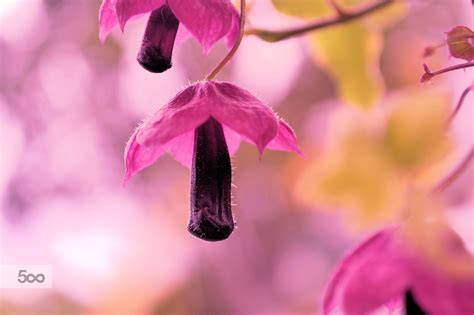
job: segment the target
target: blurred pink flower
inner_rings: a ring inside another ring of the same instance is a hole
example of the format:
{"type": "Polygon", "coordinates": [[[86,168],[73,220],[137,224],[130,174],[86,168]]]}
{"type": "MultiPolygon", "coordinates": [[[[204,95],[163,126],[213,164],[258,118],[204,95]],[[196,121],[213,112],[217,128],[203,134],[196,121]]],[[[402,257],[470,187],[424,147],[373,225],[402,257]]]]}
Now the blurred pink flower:
{"type": "MultiPolygon", "coordinates": [[[[350,315],[367,314],[384,305],[391,309],[404,299],[404,306],[406,314],[457,315],[468,315],[474,313],[474,280],[471,275],[463,277],[452,275],[436,266],[417,251],[402,241],[401,228],[393,227],[382,230],[366,240],[351,253],[344,258],[330,281],[323,298],[323,308],[324,314],[330,314],[337,305],[341,304],[345,313],[350,315]]],[[[468,253],[459,237],[449,230],[448,235],[443,234],[445,250],[449,251],[455,258],[472,259],[472,256],[468,253]]],[[[446,263],[439,260],[437,263],[446,263]]]]}
{"type": "Polygon", "coordinates": [[[239,26],[239,14],[235,8],[229,0],[103,0],[99,14],[100,29],[99,34],[100,39],[103,43],[113,28],[119,24],[123,32],[126,23],[130,18],[139,14],[151,12],[146,29],[141,48],[138,54],[137,59],[144,68],[152,72],[163,72],[171,67],[171,56],[180,21],[186,28],[199,42],[206,53],[214,43],[226,36],[228,45],[232,46],[238,38],[239,26]]]}
{"type": "Polygon", "coordinates": [[[192,168],[191,195],[191,217],[188,229],[194,235],[207,240],[221,240],[227,238],[234,228],[230,198],[232,172],[230,158],[238,148],[241,138],[256,145],[261,155],[265,148],[289,151],[300,153],[293,130],[266,105],[246,90],[227,82],[204,81],[193,84],[177,94],[170,102],[156,112],[137,129],[131,137],[125,150],[126,173],[124,183],[128,181],[134,174],[153,163],[168,150],[181,164],[192,168]]]}

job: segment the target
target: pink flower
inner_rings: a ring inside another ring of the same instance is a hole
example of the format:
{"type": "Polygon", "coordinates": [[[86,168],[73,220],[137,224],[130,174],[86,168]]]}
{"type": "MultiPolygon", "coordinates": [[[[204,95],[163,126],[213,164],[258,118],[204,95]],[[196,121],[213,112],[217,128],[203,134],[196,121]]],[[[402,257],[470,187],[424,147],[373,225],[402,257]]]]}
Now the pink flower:
{"type": "MultiPolygon", "coordinates": [[[[336,306],[340,305],[346,314],[352,315],[369,314],[385,304],[389,309],[403,300],[406,314],[455,315],[470,315],[474,313],[474,279],[471,273],[461,276],[450,273],[439,265],[449,263],[441,259],[435,263],[417,250],[413,246],[409,246],[399,227],[382,230],[366,240],[351,253],[343,259],[327,287],[323,300],[323,314],[330,314],[336,306]]],[[[450,230],[446,229],[446,233],[441,235],[443,240],[442,245],[453,259],[463,259],[469,266],[473,258],[466,250],[461,240],[450,230]]]]}
{"type": "Polygon", "coordinates": [[[155,162],[161,155],[168,151],[182,164],[192,169],[191,184],[191,214],[188,230],[194,235],[206,240],[223,240],[230,235],[234,227],[230,200],[232,172],[230,158],[238,148],[241,139],[255,144],[261,155],[265,148],[289,151],[300,153],[293,130],[268,107],[246,90],[226,82],[204,81],[193,84],[181,91],[168,103],[157,111],[134,131],[125,150],[126,173],[124,183],[134,174],[155,162]]]}
{"type": "Polygon", "coordinates": [[[99,34],[100,39],[103,43],[113,28],[119,24],[123,32],[126,23],[131,17],[141,14],[151,12],[144,36],[141,48],[138,54],[137,59],[144,68],[152,72],[163,72],[171,67],[171,57],[175,39],[180,23],[184,25],[186,30],[200,42],[206,53],[214,43],[226,36],[228,45],[232,46],[238,37],[239,29],[239,14],[229,0],[103,0],[99,14],[100,29],[99,34]]]}

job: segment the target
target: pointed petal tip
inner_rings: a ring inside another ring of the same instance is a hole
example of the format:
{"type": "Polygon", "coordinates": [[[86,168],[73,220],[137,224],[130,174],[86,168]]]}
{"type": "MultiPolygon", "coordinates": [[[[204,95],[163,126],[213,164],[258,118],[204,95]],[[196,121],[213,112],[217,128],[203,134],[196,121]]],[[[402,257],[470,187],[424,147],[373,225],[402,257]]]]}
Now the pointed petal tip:
{"type": "Polygon", "coordinates": [[[291,152],[293,152],[300,156],[301,158],[305,159],[307,158],[305,154],[301,149],[296,140],[296,136],[295,139],[295,141],[291,149],[291,152]]]}
{"type": "Polygon", "coordinates": [[[128,184],[130,180],[135,174],[136,172],[131,171],[128,165],[125,165],[126,170],[122,180],[122,187],[125,188],[128,184]]]}
{"type": "Polygon", "coordinates": [[[119,23],[119,27],[122,33],[124,33],[125,29],[126,20],[124,21],[120,20],[119,23]]]}
{"type": "Polygon", "coordinates": [[[257,147],[259,155],[259,162],[261,162],[262,161],[265,149],[265,146],[261,147],[263,146],[258,145],[257,147]]]}
{"type": "Polygon", "coordinates": [[[299,148],[299,147],[298,145],[294,151],[297,154],[302,158],[305,159],[307,158],[303,151],[299,148]]]}
{"type": "Polygon", "coordinates": [[[290,126],[290,125],[280,118],[278,124],[278,131],[274,139],[269,143],[267,147],[268,149],[285,151],[289,152],[293,152],[299,155],[304,158],[306,157],[298,145],[295,132],[290,126]]]}
{"type": "Polygon", "coordinates": [[[210,45],[204,42],[200,42],[202,48],[202,52],[205,57],[207,57],[211,49],[212,45],[212,44],[210,45]]]}
{"type": "Polygon", "coordinates": [[[101,26],[99,29],[99,38],[98,38],[101,45],[103,45],[104,44],[107,37],[107,34],[102,28],[101,26]]]}
{"type": "Polygon", "coordinates": [[[263,157],[265,150],[265,149],[269,148],[269,143],[271,142],[253,142],[253,143],[257,148],[259,156],[259,161],[261,161],[263,157]]]}
{"type": "Polygon", "coordinates": [[[112,30],[113,29],[107,30],[107,29],[100,26],[99,33],[99,40],[102,46],[105,42],[109,35],[112,30]]]}
{"type": "Polygon", "coordinates": [[[122,187],[125,188],[126,188],[127,185],[130,178],[128,175],[125,175],[123,179],[122,180],[122,187]]]}

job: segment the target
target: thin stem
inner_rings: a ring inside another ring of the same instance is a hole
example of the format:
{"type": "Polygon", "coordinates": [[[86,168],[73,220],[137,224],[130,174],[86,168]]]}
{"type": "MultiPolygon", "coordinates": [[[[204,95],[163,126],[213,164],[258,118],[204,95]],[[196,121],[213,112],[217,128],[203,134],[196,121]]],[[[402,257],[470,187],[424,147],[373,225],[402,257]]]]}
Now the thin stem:
{"type": "Polygon", "coordinates": [[[333,9],[339,16],[343,16],[347,15],[347,14],[343,8],[335,1],[337,0],[326,0],[326,1],[333,9]]]}
{"type": "Polygon", "coordinates": [[[436,50],[446,45],[446,41],[441,42],[441,43],[429,46],[426,47],[423,53],[423,57],[426,58],[431,56],[434,54],[436,50]]]}
{"type": "Polygon", "coordinates": [[[206,78],[207,81],[209,81],[215,78],[215,77],[220,71],[231,59],[239,47],[241,42],[244,35],[245,17],[245,0],[240,0],[240,19],[239,32],[239,36],[233,47],[223,59],[206,78]]]}
{"type": "Polygon", "coordinates": [[[471,91],[474,91],[474,85],[470,85],[472,86],[467,87],[462,93],[455,108],[451,114],[448,118],[446,122],[447,126],[449,127],[452,123],[457,114],[460,110],[461,109],[465,99],[467,96],[471,91]]]}
{"type": "Polygon", "coordinates": [[[466,170],[474,156],[474,148],[472,148],[469,152],[457,166],[452,170],[450,174],[449,174],[436,185],[432,191],[434,193],[440,193],[442,192],[448,187],[466,170]]]}
{"type": "Polygon", "coordinates": [[[465,69],[470,67],[474,67],[474,62],[465,62],[467,63],[459,64],[448,67],[432,72],[426,64],[423,65],[425,73],[422,76],[420,80],[421,83],[424,83],[430,80],[434,77],[441,74],[448,72],[457,70],[461,69],[465,69]]]}
{"type": "Polygon", "coordinates": [[[355,11],[350,12],[341,11],[334,17],[322,19],[301,27],[286,30],[276,31],[272,31],[261,29],[249,29],[244,33],[247,35],[254,35],[268,42],[275,42],[287,39],[295,36],[299,36],[311,31],[313,31],[335,25],[344,23],[369,14],[386,6],[394,2],[394,0],[383,0],[365,6],[355,11]]]}

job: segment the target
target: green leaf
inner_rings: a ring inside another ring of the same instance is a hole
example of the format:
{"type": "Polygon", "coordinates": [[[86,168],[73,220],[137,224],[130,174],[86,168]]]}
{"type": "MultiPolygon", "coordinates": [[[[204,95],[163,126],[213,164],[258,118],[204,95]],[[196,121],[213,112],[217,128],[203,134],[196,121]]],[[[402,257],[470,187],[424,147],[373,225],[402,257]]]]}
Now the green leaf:
{"type": "Polygon", "coordinates": [[[327,5],[326,0],[272,0],[273,4],[278,11],[287,15],[308,19],[311,19],[329,14],[331,10],[327,5]]]}

